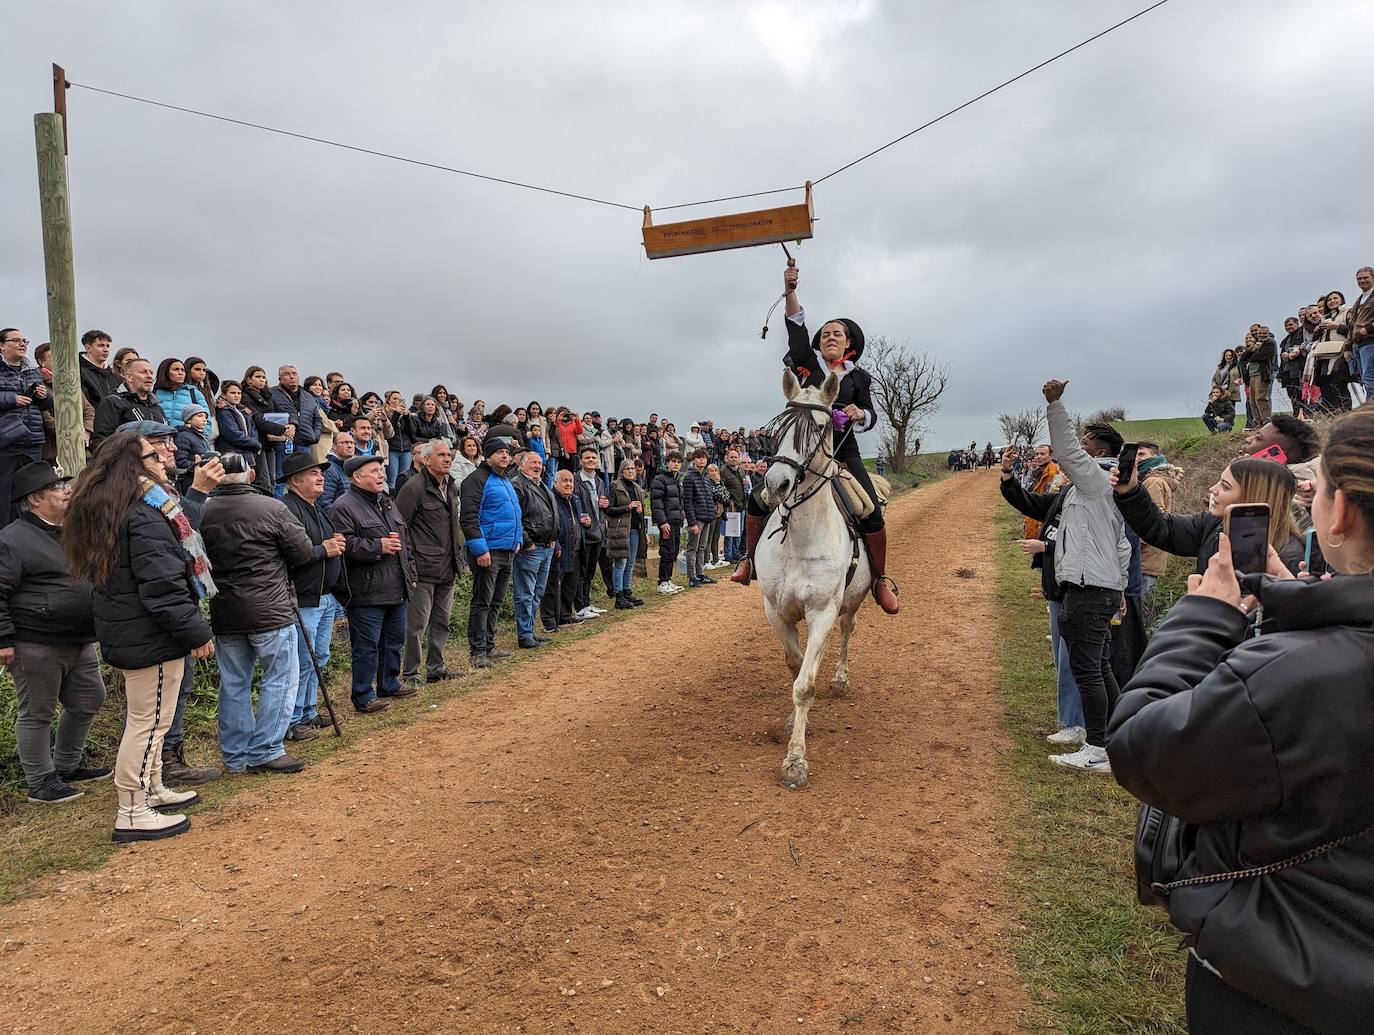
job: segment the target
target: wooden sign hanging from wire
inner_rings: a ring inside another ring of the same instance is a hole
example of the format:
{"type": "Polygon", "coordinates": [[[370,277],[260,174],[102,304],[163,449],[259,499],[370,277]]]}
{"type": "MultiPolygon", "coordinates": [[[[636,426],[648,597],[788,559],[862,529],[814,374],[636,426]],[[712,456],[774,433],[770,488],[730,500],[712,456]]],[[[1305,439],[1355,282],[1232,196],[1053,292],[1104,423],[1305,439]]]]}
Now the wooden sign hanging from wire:
{"type": "Polygon", "coordinates": [[[812,200],[812,184],[808,181],[805,185],[805,200],[802,204],[659,225],[653,225],[651,207],[644,206],[643,242],[648,258],[655,259],[808,239],[813,236],[814,214],[812,200]]]}

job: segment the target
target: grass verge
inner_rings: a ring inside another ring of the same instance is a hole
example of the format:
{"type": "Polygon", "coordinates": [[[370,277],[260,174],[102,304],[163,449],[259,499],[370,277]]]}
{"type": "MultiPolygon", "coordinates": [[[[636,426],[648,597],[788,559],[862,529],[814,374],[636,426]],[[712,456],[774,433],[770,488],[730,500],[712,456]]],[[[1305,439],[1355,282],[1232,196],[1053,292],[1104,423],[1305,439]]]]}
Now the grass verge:
{"type": "Polygon", "coordinates": [[[1014,833],[1010,888],[1019,905],[1015,955],[1033,1002],[1026,1026],[1075,1033],[1137,1035],[1185,1032],[1182,979],[1185,961],[1177,947],[1179,938],[1162,911],[1144,909],[1135,903],[1131,855],[1136,803],[1111,780],[1060,770],[1046,760],[1053,749],[1043,738],[1055,729],[1055,678],[1049,650],[1045,604],[1028,596],[1040,581],[1013,544],[1020,520],[1006,507],[998,516],[998,552],[1000,656],[1007,721],[1013,744],[1003,761],[1016,797],[1007,806],[1006,825],[1014,833]]]}

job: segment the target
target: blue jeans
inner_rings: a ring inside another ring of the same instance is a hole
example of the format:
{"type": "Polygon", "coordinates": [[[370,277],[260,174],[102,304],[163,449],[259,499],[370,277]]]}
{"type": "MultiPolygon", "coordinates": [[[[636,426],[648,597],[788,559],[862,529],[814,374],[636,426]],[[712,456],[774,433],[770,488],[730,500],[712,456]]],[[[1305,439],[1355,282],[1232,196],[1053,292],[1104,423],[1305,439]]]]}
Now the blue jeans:
{"type": "Polygon", "coordinates": [[[1356,356],[1359,366],[1360,382],[1370,396],[1374,396],[1374,343],[1359,346],[1356,356]]]}
{"type": "Polygon", "coordinates": [[[355,708],[364,706],[379,694],[390,695],[401,691],[400,674],[406,627],[407,604],[402,603],[388,606],[350,606],[347,610],[352,661],[351,682],[351,696],[355,708]]]}
{"type": "Polygon", "coordinates": [[[515,619],[518,639],[525,640],[533,638],[535,616],[546,587],[553,558],[553,548],[546,546],[536,546],[531,549],[523,549],[514,555],[512,566],[512,576],[515,619]]]}
{"type": "Polygon", "coordinates": [[[412,462],[412,457],[409,451],[400,452],[394,451],[388,454],[387,465],[387,482],[389,487],[394,488],[399,475],[409,470],[412,462]]]}
{"type": "MultiPolygon", "coordinates": [[[[323,594],[318,607],[300,608],[301,621],[309,635],[309,646],[313,648],[315,657],[322,671],[330,656],[334,624],[336,601],[331,594],[323,594]]],[[[294,726],[316,718],[319,683],[305,637],[297,626],[297,645],[299,668],[299,686],[290,722],[294,726]]]]}
{"type": "Polygon", "coordinates": [[[285,754],[283,743],[296,697],[299,674],[297,655],[297,634],[293,625],[265,632],[249,634],[228,634],[215,637],[215,648],[220,674],[218,725],[221,756],[227,769],[239,773],[250,765],[261,765],[285,754]],[[263,670],[256,715],[252,704],[252,685],[254,666],[259,660],[263,670]]]}
{"type": "Polygon", "coordinates": [[[742,558],[742,536],[724,536],[724,560],[734,563],[737,562],[742,558]]]}
{"type": "Polygon", "coordinates": [[[632,529],[629,534],[629,555],[625,558],[613,559],[612,564],[612,587],[616,593],[622,593],[631,594],[633,585],[634,566],[637,562],[637,555],[640,532],[632,529]]]}
{"type": "Polygon", "coordinates": [[[1057,681],[1057,720],[1060,728],[1084,726],[1081,696],[1069,665],[1067,645],[1060,635],[1059,627],[1060,613],[1060,603],[1049,600],[1049,622],[1057,681]]]}

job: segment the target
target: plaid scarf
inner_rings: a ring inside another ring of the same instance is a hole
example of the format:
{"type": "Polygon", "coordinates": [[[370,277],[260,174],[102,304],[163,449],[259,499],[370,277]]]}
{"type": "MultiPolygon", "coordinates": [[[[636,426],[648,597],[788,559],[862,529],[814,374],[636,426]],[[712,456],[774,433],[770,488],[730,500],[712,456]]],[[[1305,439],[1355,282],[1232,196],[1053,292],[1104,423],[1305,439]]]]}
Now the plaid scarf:
{"type": "Polygon", "coordinates": [[[161,513],[171,526],[186,556],[187,573],[195,588],[198,598],[208,599],[216,595],[217,589],[211,575],[211,566],[200,534],[192,526],[181,507],[178,497],[147,477],[140,477],[140,486],[143,490],[143,502],[161,513]]]}

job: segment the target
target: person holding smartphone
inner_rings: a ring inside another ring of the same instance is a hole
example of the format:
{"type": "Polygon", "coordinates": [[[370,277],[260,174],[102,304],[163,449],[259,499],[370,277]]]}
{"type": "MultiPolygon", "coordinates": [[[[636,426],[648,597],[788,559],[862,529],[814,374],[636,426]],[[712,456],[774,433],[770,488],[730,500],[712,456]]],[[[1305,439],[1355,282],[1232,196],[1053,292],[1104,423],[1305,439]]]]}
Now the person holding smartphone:
{"type": "Polygon", "coordinates": [[[1109,477],[1116,503],[1126,522],[1144,543],[1178,556],[1195,556],[1198,574],[1205,572],[1209,561],[1216,552],[1228,506],[1249,504],[1267,504],[1270,516],[1269,541],[1288,570],[1297,574],[1304,551],[1304,544],[1292,520],[1291,505],[1296,485],[1294,476],[1284,465],[1265,460],[1243,459],[1234,461],[1225,469],[1210,489],[1208,509],[1194,514],[1176,514],[1163,512],[1140,484],[1135,470],[1124,483],[1114,470],[1109,477]]]}
{"type": "Polygon", "coordinates": [[[1225,536],[1158,630],[1109,723],[1108,751],[1117,781],[1140,800],[1192,825],[1193,835],[1174,877],[1214,881],[1175,888],[1168,894],[1169,915],[1189,946],[1186,993],[1189,1030],[1193,1035],[1366,1032],[1374,999],[1374,798],[1368,786],[1374,767],[1374,451],[1374,408],[1366,407],[1335,420],[1317,466],[1312,515],[1317,540],[1334,576],[1296,579],[1272,551],[1264,575],[1238,576],[1225,536]],[[1248,611],[1261,604],[1275,631],[1256,639],[1248,611]]]}

